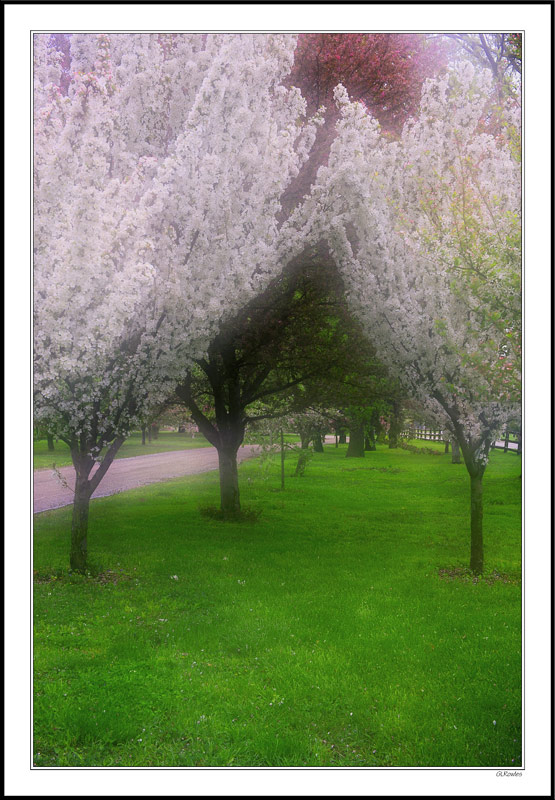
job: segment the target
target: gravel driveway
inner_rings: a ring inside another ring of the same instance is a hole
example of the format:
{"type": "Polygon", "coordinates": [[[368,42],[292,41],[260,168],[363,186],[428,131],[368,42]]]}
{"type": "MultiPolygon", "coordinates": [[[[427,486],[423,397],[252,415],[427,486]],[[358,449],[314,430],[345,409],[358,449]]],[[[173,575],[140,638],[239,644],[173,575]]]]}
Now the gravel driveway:
{"type": "MultiPolygon", "coordinates": [[[[210,471],[218,468],[218,458],[216,449],[211,447],[146,455],[114,460],[108,471],[92,496],[93,498],[102,497],[153,483],[165,481],[177,477],[210,471]]],[[[73,504],[73,491],[62,486],[51,469],[41,469],[34,472],[33,488],[34,492],[34,513],[73,504]]],[[[70,487],[74,486],[75,474],[73,466],[61,467],[59,471],[70,487]]],[[[256,445],[245,445],[238,450],[238,462],[251,456],[256,445]]]]}

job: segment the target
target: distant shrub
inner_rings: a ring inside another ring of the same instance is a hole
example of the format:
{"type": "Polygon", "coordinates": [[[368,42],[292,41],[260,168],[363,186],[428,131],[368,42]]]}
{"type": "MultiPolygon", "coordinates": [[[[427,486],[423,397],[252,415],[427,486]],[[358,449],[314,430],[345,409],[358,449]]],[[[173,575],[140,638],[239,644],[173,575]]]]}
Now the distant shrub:
{"type": "Polygon", "coordinates": [[[442,452],[428,447],[419,447],[400,441],[398,446],[403,449],[413,453],[431,455],[442,455],[442,452]]]}

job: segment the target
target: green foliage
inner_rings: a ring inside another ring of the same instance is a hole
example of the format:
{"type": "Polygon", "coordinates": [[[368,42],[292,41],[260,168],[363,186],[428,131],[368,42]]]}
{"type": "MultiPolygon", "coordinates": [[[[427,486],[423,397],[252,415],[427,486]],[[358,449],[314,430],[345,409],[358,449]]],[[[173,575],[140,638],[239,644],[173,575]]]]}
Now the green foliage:
{"type": "Polygon", "coordinates": [[[418,454],[435,455],[442,455],[442,452],[429,447],[412,445],[404,441],[400,440],[398,444],[399,447],[409,452],[418,454]]]}
{"type": "Polygon", "coordinates": [[[299,453],[295,470],[293,474],[294,477],[300,477],[304,476],[307,467],[309,462],[314,454],[313,448],[303,448],[299,453]]]}
{"type": "MultiPolygon", "coordinates": [[[[303,481],[290,481],[286,492],[275,493],[260,479],[254,460],[239,467],[246,502],[265,511],[254,523],[221,522],[202,516],[198,508],[218,504],[218,478],[215,472],[146,487],[92,502],[89,537],[100,566],[89,576],[70,576],[65,569],[70,508],[43,513],[35,517],[34,656],[34,763],[38,766],[357,766],[518,767],[521,763],[520,457],[494,452],[484,479],[486,549],[490,574],[475,582],[464,573],[468,558],[467,475],[450,464],[450,455],[429,459],[382,447],[352,468],[342,446],[315,455],[303,481]]],[[[287,453],[287,464],[294,465],[295,453],[287,453]]]]}

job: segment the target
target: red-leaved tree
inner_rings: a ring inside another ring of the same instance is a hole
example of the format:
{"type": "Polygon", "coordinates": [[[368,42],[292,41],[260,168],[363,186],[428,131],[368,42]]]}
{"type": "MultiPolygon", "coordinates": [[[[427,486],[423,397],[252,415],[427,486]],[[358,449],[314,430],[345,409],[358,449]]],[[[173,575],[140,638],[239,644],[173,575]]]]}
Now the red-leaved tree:
{"type": "Polygon", "coordinates": [[[406,119],[417,112],[424,80],[437,74],[447,62],[447,49],[439,39],[429,39],[424,34],[372,33],[305,33],[299,35],[293,68],[285,83],[300,88],[307,103],[307,114],[312,115],[322,106],[326,107],[325,124],[320,127],[310,157],[282,200],[284,217],[291,211],[314,182],[318,167],[326,164],[338,117],[338,113],[333,97],[334,88],[340,83],[344,85],[353,101],[362,101],[380,123],[384,131],[394,136],[399,134],[406,119]]]}
{"type": "Polygon", "coordinates": [[[385,33],[307,33],[299,35],[294,66],[289,79],[292,84],[299,87],[307,101],[309,114],[323,104],[333,113],[333,90],[339,82],[345,86],[352,100],[362,100],[385,130],[399,132],[406,118],[416,112],[420,99],[422,84],[426,78],[434,76],[447,60],[441,42],[428,39],[422,34],[385,33]]]}

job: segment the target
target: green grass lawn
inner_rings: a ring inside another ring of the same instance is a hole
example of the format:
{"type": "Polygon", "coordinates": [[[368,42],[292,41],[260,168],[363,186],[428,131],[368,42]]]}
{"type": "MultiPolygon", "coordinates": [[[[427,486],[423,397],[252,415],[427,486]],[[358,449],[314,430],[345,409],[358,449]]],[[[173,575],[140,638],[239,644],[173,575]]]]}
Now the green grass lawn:
{"type": "Polygon", "coordinates": [[[345,459],[346,446],[326,445],[326,453],[314,455],[303,478],[291,478],[296,454],[288,453],[286,489],[279,492],[279,463],[264,471],[255,459],[240,466],[243,504],[262,513],[255,522],[233,523],[206,518],[199,510],[218,503],[217,472],[157,484],[91,502],[89,549],[94,568],[90,577],[68,576],[70,507],[35,516],[34,653],[35,676],[34,763],[39,766],[461,766],[517,767],[521,765],[521,717],[520,456],[494,452],[484,480],[486,576],[474,582],[464,570],[469,558],[468,481],[465,467],[450,464],[451,456],[415,454],[382,446],[362,459],[345,459]]]}
{"type": "MultiPolygon", "coordinates": [[[[160,431],[157,439],[153,439],[142,446],[141,432],[133,432],[118,451],[116,458],[125,458],[155,453],[210,446],[209,442],[200,434],[195,434],[195,438],[183,433],[160,431]]],[[[68,446],[62,441],[55,442],[55,448],[54,452],[48,451],[46,439],[34,441],[34,469],[51,468],[53,463],[58,467],[67,466],[73,464],[68,446]]]]}

